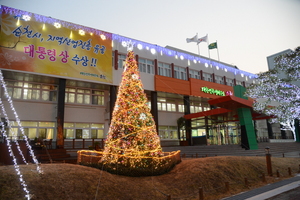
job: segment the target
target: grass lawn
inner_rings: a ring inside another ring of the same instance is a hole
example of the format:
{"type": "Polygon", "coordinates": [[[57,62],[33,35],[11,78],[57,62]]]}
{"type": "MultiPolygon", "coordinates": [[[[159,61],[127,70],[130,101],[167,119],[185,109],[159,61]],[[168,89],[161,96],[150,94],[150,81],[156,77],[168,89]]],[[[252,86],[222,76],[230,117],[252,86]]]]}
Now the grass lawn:
{"type": "MultiPolygon", "coordinates": [[[[47,200],[80,200],[98,199],[105,200],[146,200],[167,199],[167,195],[177,199],[186,199],[194,200],[199,199],[199,187],[203,188],[205,200],[218,199],[235,194],[264,185],[268,183],[275,182],[289,177],[288,168],[290,167],[293,175],[299,171],[300,158],[272,158],[272,166],[274,175],[272,177],[266,176],[266,183],[262,181],[261,174],[267,174],[265,157],[248,157],[226,156],[219,156],[217,157],[212,157],[188,159],[184,159],[168,173],[160,176],[136,177],[130,177],[112,174],[98,169],[79,165],[59,163],[45,164],[41,164],[41,168],[45,172],[41,175],[36,172],[36,167],[34,164],[26,165],[20,165],[20,169],[29,191],[32,195],[32,199],[47,200]],[[225,182],[229,182],[229,192],[226,191],[225,182]],[[280,173],[279,179],[276,174],[277,169],[280,173]],[[245,185],[245,177],[248,181],[248,186],[245,185]]],[[[13,166],[0,166],[0,200],[12,200],[24,199],[25,194],[21,186],[13,166]]]]}

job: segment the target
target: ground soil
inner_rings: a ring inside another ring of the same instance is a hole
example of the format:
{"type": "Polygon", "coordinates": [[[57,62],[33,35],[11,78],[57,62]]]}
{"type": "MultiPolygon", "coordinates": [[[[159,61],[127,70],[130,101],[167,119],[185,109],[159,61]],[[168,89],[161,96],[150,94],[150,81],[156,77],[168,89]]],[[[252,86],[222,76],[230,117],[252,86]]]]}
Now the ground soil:
{"type": "MultiPolygon", "coordinates": [[[[267,175],[265,183],[262,175],[267,173],[265,157],[253,157],[221,156],[215,157],[184,159],[168,173],[159,176],[137,177],[130,177],[112,174],[102,170],[94,168],[73,164],[56,163],[40,165],[44,174],[39,174],[36,170],[36,164],[20,165],[20,170],[27,185],[27,188],[31,195],[31,199],[48,200],[58,199],[63,200],[88,199],[101,200],[111,199],[118,200],[141,200],[145,199],[154,200],[167,199],[169,195],[171,199],[194,200],[199,199],[199,187],[203,189],[204,200],[219,199],[229,196],[287,178],[289,178],[288,168],[291,168],[292,176],[299,171],[300,158],[272,158],[272,167],[275,174],[271,177],[267,175]],[[277,177],[276,170],[280,172],[280,177],[277,177]]],[[[24,199],[25,194],[13,166],[0,166],[0,200],[11,200],[24,199]]]]}

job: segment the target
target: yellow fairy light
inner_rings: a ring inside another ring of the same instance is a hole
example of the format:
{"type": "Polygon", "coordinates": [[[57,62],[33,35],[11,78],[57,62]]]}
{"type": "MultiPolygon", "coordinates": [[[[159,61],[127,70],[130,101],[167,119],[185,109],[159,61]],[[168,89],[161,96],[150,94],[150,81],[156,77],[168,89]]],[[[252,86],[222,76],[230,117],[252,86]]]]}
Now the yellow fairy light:
{"type": "Polygon", "coordinates": [[[106,40],[106,36],[103,34],[101,34],[100,37],[102,40],[106,40]]]}
{"type": "Polygon", "coordinates": [[[79,34],[83,36],[84,34],[85,36],[85,31],[81,29],[79,30],[79,34]]]}
{"type": "Polygon", "coordinates": [[[53,25],[57,28],[61,28],[61,24],[57,22],[56,21],[53,25]]]}
{"type": "MultiPolygon", "coordinates": [[[[104,151],[99,153],[92,151],[91,153],[84,151],[80,151],[78,155],[80,157],[77,162],[81,163],[94,164],[91,162],[98,162],[99,165],[104,165],[108,170],[113,172],[120,168],[125,168],[130,171],[135,170],[139,171],[143,169],[156,169],[161,172],[168,170],[178,162],[177,156],[181,152],[176,152],[168,154],[163,152],[160,143],[160,139],[157,133],[155,122],[151,113],[150,109],[147,104],[148,100],[143,88],[138,69],[137,63],[134,58],[134,54],[132,50],[129,50],[125,63],[125,67],[122,75],[122,79],[117,96],[117,99],[112,114],[112,118],[105,144],[104,151]]],[[[132,48],[129,41],[128,45],[132,48]]]]}

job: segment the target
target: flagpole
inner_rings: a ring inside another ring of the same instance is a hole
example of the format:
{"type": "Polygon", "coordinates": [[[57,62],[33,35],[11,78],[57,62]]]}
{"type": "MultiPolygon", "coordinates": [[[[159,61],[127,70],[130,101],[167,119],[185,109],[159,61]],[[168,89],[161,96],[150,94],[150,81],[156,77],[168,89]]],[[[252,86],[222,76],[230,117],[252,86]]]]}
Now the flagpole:
{"type": "MultiPolygon", "coordinates": [[[[217,47],[218,59],[219,63],[220,62],[219,55],[218,45],[217,47]]],[[[217,45],[217,41],[216,39],[216,43],[217,45]]]]}
{"type": "MultiPolygon", "coordinates": [[[[198,54],[200,57],[200,52],[199,43],[197,41],[198,50],[198,54]]],[[[197,36],[198,39],[198,33],[196,34],[197,36]]]]}
{"type": "Polygon", "coordinates": [[[209,67],[211,67],[211,62],[210,55],[210,51],[208,45],[209,47],[209,41],[207,36],[207,40],[208,46],[207,44],[209,58],[209,67]]]}

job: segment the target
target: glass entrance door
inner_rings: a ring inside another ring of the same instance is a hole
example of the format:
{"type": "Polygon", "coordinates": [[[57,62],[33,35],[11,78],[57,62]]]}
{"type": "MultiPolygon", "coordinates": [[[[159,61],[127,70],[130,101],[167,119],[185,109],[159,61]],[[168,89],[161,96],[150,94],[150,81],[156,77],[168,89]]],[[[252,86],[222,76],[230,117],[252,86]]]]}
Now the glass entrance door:
{"type": "Polygon", "coordinates": [[[240,140],[240,136],[238,134],[238,129],[236,123],[221,123],[223,124],[219,124],[211,125],[209,129],[209,133],[208,144],[213,145],[222,145],[235,144],[239,144],[240,140]]]}

